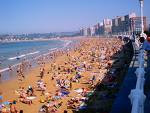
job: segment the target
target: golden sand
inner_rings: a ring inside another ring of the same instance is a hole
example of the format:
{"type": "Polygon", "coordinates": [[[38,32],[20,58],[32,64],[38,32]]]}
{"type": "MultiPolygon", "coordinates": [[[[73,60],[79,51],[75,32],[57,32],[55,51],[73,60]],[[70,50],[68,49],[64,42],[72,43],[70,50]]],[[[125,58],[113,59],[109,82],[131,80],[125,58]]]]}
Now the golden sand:
{"type": "MultiPolygon", "coordinates": [[[[84,76],[81,78],[79,83],[72,83],[72,88],[70,91],[70,92],[69,96],[65,97],[64,97],[60,100],[57,101],[62,102],[63,102],[62,106],[58,109],[57,113],[63,113],[64,109],[68,111],[68,113],[72,113],[72,110],[67,109],[67,100],[71,99],[73,97],[79,96],[73,90],[77,88],[85,88],[89,89],[91,85],[87,84],[82,84],[83,82],[87,82],[90,78],[91,73],[96,72],[98,72],[101,79],[105,76],[106,69],[100,69],[98,68],[99,64],[97,61],[94,61],[94,63],[90,63],[89,59],[91,55],[87,54],[82,55],[81,52],[87,53],[94,47],[102,43],[103,45],[101,46],[105,46],[106,41],[110,40],[108,39],[78,39],[81,40],[80,45],[77,50],[73,50],[68,53],[69,55],[65,54],[58,57],[52,62],[46,64],[44,68],[45,68],[45,74],[43,79],[46,84],[47,88],[46,92],[51,92],[49,93],[55,94],[55,93],[57,89],[55,80],[51,81],[51,76],[53,75],[56,70],[50,70],[51,68],[51,64],[54,64],[54,61],[56,66],[61,66],[70,67],[70,63],[74,61],[71,60],[76,57],[77,57],[81,60],[79,61],[81,62],[76,62],[78,66],[80,63],[85,61],[93,66],[91,71],[85,71],[80,75],[84,76]],[[48,70],[51,73],[47,74],[48,70]],[[64,64],[67,62],[67,65],[64,64]],[[103,43],[100,41],[104,41],[103,43]]],[[[3,101],[7,101],[18,100],[18,96],[15,92],[15,90],[19,89],[20,86],[25,87],[26,90],[28,86],[36,87],[36,81],[39,80],[40,67],[36,67],[27,73],[26,78],[22,81],[17,80],[19,79],[11,80],[10,80],[4,83],[0,84],[0,90],[2,93],[3,97],[3,101]]],[[[25,113],[38,113],[39,109],[39,108],[44,104],[39,102],[39,101],[41,97],[41,92],[37,91],[35,91],[36,97],[37,95],[36,99],[33,100],[33,104],[29,105],[19,102],[17,102],[16,106],[18,110],[23,110],[24,112],[25,113]]],[[[60,73],[59,76],[62,77],[68,76],[69,78],[73,76],[75,75],[72,72],[70,75],[62,73],[60,73]]],[[[96,51],[92,51],[98,56],[99,52],[97,47],[96,51]]],[[[109,60],[109,62],[113,63],[113,60],[109,60]]],[[[111,48],[112,45],[110,45],[111,46],[107,48],[111,48]]],[[[108,46],[110,44],[106,45],[108,46]]],[[[121,47],[120,45],[119,48],[121,47]]]]}

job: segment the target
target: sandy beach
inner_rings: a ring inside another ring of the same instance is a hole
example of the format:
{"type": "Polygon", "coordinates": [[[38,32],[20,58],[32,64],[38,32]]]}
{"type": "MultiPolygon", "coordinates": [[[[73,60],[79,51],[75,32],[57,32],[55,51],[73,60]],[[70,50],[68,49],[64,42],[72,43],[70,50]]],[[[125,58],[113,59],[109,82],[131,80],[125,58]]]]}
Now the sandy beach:
{"type": "MultiPolygon", "coordinates": [[[[2,101],[4,102],[9,101],[7,102],[11,102],[15,101],[14,107],[15,106],[18,112],[13,113],[19,113],[20,110],[23,110],[23,113],[73,113],[72,109],[76,110],[82,108],[81,104],[84,106],[86,99],[88,99],[87,94],[91,94],[96,84],[101,82],[105,76],[105,75],[115,60],[110,57],[122,49],[122,45],[124,44],[121,40],[113,38],[78,38],[79,42],[75,48],[67,51],[61,51],[55,52],[52,56],[53,60],[45,62],[41,61],[42,63],[37,67],[28,72],[22,80],[22,81],[18,80],[19,77],[14,80],[10,80],[4,83],[0,84],[0,91],[3,98],[2,101]],[[25,98],[21,95],[24,91],[26,93],[25,98]],[[31,86],[34,91],[33,93],[30,89],[31,86]],[[40,112],[39,111],[43,105],[45,105],[40,112]],[[46,112],[42,112],[43,109],[46,109],[46,112]],[[26,99],[25,103],[22,99],[26,99]],[[31,99],[29,97],[35,97],[31,99]],[[29,94],[28,91],[26,91],[29,90],[29,94]]],[[[1,112],[4,113],[10,113],[9,108],[10,105],[6,105],[7,112],[1,112]]]]}

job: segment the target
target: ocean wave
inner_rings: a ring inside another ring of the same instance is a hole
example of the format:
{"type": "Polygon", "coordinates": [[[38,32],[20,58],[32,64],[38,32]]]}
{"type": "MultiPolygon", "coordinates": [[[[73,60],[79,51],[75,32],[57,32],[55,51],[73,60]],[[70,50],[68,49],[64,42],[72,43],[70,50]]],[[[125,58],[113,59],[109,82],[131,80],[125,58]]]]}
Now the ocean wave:
{"type": "Polygon", "coordinates": [[[39,53],[39,51],[35,51],[37,52],[33,52],[25,54],[22,55],[9,58],[7,59],[9,60],[13,60],[23,58],[23,57],[35,54],[39,53]]]}
{"type": "MultiPolygon", "coordinates": [[[[36,59],[42,56],[45,56],[51,53],[52,52],[56,51],[60,49],[60,50],[65,48],[71,43],[73,42],[69,40],[60,40],[62,41],[66,42],[65,43],[62,48],[53,48],[48,50],[50,51],[52,51],[41,55],[40,55],[34,58],[36,59]]],[[[39,53],[41,51],[36,51],[34,52],[29,53],[25,54],[22,54],[22,55],[9,58],[7,59],[10,60],[16,60],[18,58],[23,58],[23,57],[35,54],[39,53]]],[[[9,68],[3,68],[5,69],[0,69],[0,73],[4,72],[9,70],[9,68]]],[[[13,68],[22,63],[17,63],[19,64],[15,64],[11,66],[13,68]]]]}
{"type": "MultiPolygon", "coordinates": [[[[36,54],[40,52],[41,51],[35,51],[37,52],[33,52],[25,54],[19,56],[8,58],[8,60],[15,60],[15,59],[24,57],[30,55],[36,54]]],[[[9,68],[3,68],[5,69],[0,69],[0,73],[4,72],[9,70],[9,68]]],[[[48,55],[50,53],[46,53],[42,55],[36,57],[35,59],[39,58],[39,57],[48,55]]],[[[59,49],[57,48],[51,48],[53,49],[49,49],[49,51],[54,52],[52,51],[59,49]]],[[[13,68],[22,63],[17,63],[19,64],[15,64],[11,66],[13,68]]]]}
{"type": "Polygon", "coordinates": [[[71,43],[73,42],[69,40],[64,41],[67,43],[64,44],[64,48],[65,48],[71,43]]]}
{"type": "Polygon", "coordinates": [[[27,55],[31,55],[39,53],[41,51],[37,51],[35,52],[34,52],[26,54],[27,55]]]}
{"type": "MultiPolygon", "coordinates": [[[[10,68],[6,67],[8,68],[0,69],[0,73],[4,72],[9,70],[10,68]]],[[[14,68],[22,63],[18,63],[13,65],[12,64],[11,68],[14,68]]]]}
{"type": "Polygon", "coordinates": [[[9,68],[3,68],[5,69],[1,69],[0,72],[1,73],[5,71],[9,70],[9,68]]]}
{"type": "Polygon", "coordinates": [[[43,56],[46,56],[53,52],[58,50],[58,48],[51,48],[53,49],[48,49],[50,52],[37,56],[35,59],[37,59],[43,56]]]}
{"type": "Polygon", "coordinates": [[[51,48],[53,49],[49,49],[49,51],[53,51],[59,48],[51,48]]]}

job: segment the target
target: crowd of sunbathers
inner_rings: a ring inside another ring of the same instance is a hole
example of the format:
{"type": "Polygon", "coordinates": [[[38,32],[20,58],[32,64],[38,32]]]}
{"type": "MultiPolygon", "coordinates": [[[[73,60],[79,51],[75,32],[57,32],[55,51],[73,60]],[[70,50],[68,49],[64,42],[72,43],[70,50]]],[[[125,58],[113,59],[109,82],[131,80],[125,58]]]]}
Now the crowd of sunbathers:
{"type": "MultiPolygon", "coordinates": [[[[58,112],[60,107],[64,105],[68,107],[65,110],[64,108],[65,112],[69,109],[73,109],[77,110],[86,107],[85,103],[88,99],[89,95],[91,95],[94,89],[94,87],[97,83],[102,81],[104,77],[106,72],[108,71],[112,64],[112,60],[111,57],[122,49],[123,42],[119,39],[113,38],[107,38],[105,39],[82,39],[81,38],[80,43],[76,44],[73,48],[69,48],[65,50],[58,50],[50,54],[44,58],[39,58],[37,62],[40,66],[39,77],[40,77],[38,81],[36,81],[36,87],[29,86],[25,91],[25,87],[20,87],[16,92],[18,93],[20,102],[30,105],[33,103],[35,98],[40,98],[36,96],[36,91],[41,91],[40,103],[43,103],[43,105],[38,112],[43,113],[53,113],[58,112]],[[55,93],[50,93],[47,88],[49,84],[50,83],[45,83],[44,78],[47,75],[49,75],[51,79],[55,84],[55,93]],[[61,64],[57,64],[55,60],[57,57],[67,55],[67,60],[66,60],[61,64]],[[48,59],[54,59],[48,62],[52,63],[51,64],[48,70],[45,69],[45,58],[48,59]],[[85,84],[80,86],[82,86],[83,87],[73,88],[77,84],[85,84]],[[63,99],[67,99],[67,103],[64,104],[63,99]],[[71,53],[77,53],[75,54],[71,55],[73,54],[71,53]]],[[[4,113],[6,112],[1,112],[4,113]]]]}

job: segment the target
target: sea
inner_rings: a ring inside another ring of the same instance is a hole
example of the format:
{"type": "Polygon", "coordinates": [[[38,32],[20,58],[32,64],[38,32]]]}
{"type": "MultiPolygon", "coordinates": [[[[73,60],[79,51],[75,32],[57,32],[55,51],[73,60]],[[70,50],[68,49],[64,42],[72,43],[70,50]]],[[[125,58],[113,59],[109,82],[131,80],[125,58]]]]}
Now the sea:
{"type": "MultiPolygon", "coordinates": [[[[50,40],[32,41],[8,42],[0,42],[0,73],[2,73],[6,71],[8,71],[9,67],[8,69],[9,66],[13,67],[16,66],[24,60],[24,59],[29,60],[33,58],[40,57],[38,56],[43,55],[49,53],[53,51],[67,47],[71,42],[72,41],[66,40],[54,39],[56,40],[50,40]]],[[[8,77],[4,77],[3,75],[3,79],[8,79],[8,77]]],[[[7,76],[6,74],[5,76],[7,76]]]]}

